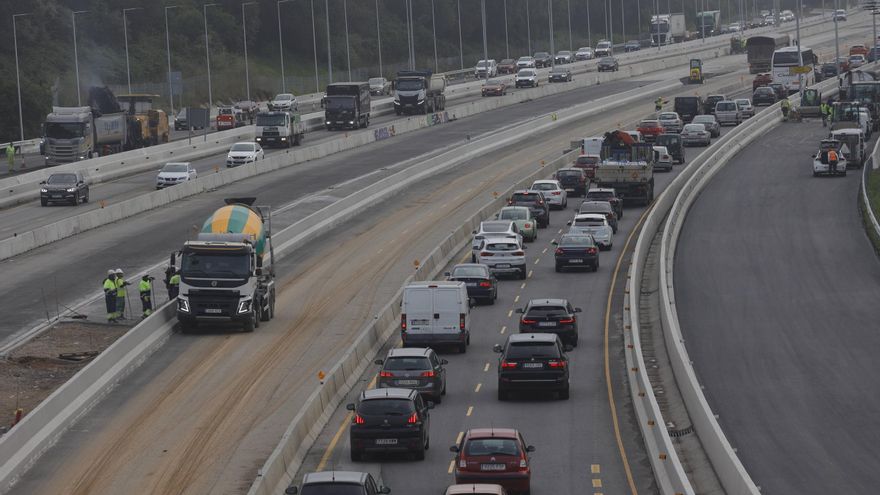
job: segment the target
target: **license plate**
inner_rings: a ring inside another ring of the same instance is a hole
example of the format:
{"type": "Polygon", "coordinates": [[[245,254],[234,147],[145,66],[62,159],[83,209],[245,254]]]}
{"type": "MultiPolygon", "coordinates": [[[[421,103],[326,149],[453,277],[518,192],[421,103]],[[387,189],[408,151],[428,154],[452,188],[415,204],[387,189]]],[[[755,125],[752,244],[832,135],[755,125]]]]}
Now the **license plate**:
{"type": "Polygon", "coordinates": [[[466,285],[468,287],[474,287],[478,285],[477,282],[467,282],[466,285]]]}
{"type": "Polygon", "coordinates": [[[544,327],[555,327],[557,323],[553,322],[539,322],[539,326],[544,327]]]}
{"type": "Polygon", "coordinates": [[[207,313],[214,314],[218,314],[222,313],[222,310],[221,309],[213,308],[209,308],[205,309],[206,314],[207,313]]]}
{"type": "Polygon", "coordinates": [[[574,192],[574,188],[566,188],[565,191],[568,192],[574,192]]]}
{"type": "Polygon", "coordinates": [[[398,385],[405,386],[409,386],[418,385],[420,381],[416,380],[396,380],[396,384],[398,385]]]}
{"type": "Polygon", "coordinates": [[[505,268],[510,268],[510,264],[497,264],[496,263],[495,268],[500,268],[498,269],[505,268]]]}
{"type": "Polygon", "coordinates": [[[503,471],[507,468],[505,464],[481,464],[481,470],[484,471],[503,471]]]}
{"type": "Polygon", "coordinates": [[[63,197],[60,195],[52,195],[51,197],[54,199],[59,199],[63,197]]]}
{"type": "Polygon", "coordinates": [[[569,263],[573,263],[575,264],[582,263],[585,261],[581,259],[568,259],[569,263]]]}
{"type": "Polygon", "coordinates": [[[398,439],[376,439],[375,443],[377,444],[375,445],[397,445],[398,441],[398,439]]]}
{"type": "Polygon", "coordinates": [[[424,319],[414,319],[409,322],[413,325],[428,325],[429,321],[430,320],[424,319]]]}
{"type": "Polygon", "coordinates": [[[522,367],[525,368],[543,368],[543,363],[537,362],[528,362],[526,363],[522,363],[522,367]]]}

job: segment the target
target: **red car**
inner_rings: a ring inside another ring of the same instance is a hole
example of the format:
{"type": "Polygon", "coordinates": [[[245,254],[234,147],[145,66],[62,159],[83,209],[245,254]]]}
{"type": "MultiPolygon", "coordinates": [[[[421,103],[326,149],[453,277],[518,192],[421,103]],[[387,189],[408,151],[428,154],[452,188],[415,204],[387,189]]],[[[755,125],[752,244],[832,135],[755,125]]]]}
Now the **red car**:
{"type": "Polygon", "coordinates": [[[497,70],[498,74],[515,74],[518,70],[517,65],[515,59],[504,59],[499,62],[497,66],[497,70]]]}
{"type": "Polygon", "coordinates": [[[638,124],[637,131],[642,135],[644,140],[649,143],[655,141],[657,136],[664,133],[665,131],[663,127],[658,120],[643,120],[638,124]]]}
{"type": "Polygon", "coordinates": [[[772,81],[772,75],[769,73],[758,73],[753,81],[753,91],[759,87],[769,85],[772,81]]]}
{"type": "Polygon", "coordinates": [[[508,492],[526,494],[530,493],[530,480],[531,476],[529,454],[536,449],[525,443],[521,434],[516,429],[500,428],[479,428],[468,430],[463,436],[460,444],[452,446],[450,450],[455,453],[455,480],[456,484],[471,483],[486,483],[502,485],[508,492]]]}
{"type": "Polygon", "coordinates": [[[576,160],[572,167],[583,169],[587,177],[591,179],[595,177],[595,171],[600,161],[600,157],[598,155],[588,154],[581,154],[576,160]]]}

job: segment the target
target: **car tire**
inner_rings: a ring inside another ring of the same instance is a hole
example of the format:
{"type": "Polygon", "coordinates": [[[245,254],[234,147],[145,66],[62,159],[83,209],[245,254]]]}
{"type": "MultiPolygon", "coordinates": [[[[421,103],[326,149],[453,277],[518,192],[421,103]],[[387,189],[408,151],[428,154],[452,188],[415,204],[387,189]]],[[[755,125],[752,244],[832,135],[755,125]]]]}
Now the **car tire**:
{"type": "Polygon", "coordinates": [[[41,198],[40,202],[42,207],[48,206],[48,200],[44,199],[41,198]]]}
{"type": "Polygon", "coordinates": [[[443,388],[441,392],[441,396],[445,396],[447,392],[447,388],[445,382],[443,388]]]}
{"type": "Polygon", "coordinates": [[[82,202],[84,203],[88,203],[89,201],[89,195],[88,191],[84,197],[83,196],[82,202]]]}
{"type": "Polygon", "coordinates": [[[599,263],[598,261],[593,265],[592,270],[593,272],[597,272],[599,268],[599,263]]]}
{"type": "Polygon", "coordinates": [[[555,266],[555,272],[559,273],[560,272],[562,271],[561,265],[557,264],[555,266]]]}
{"type": "Polygon", "coordinates": [[[243,332],[245,333],[249,333],[253,332],[257,325],[258,320],[255,314],[254,318],[245,321],[243,325],[243,332]]]}
{"type": "Polygon", "coordinates": [[[72,201],[72,205],[75,206],[79,205],[81,201],[80,194],[78,191],[74,196],[73,200],[72,201]]]}
{"type": "Polygon", "coordinates": [[[467,351],[467,344],[466,342],[464,343],[458,344],[458,352],[461,354],[465,354],[467,351]]]}
{"type": "Polygon", "coordinates": [[[519,277],[520,280],[525,280],[527,277],[527,271],[524,267],[523,269],[521,269],[519,277]]]}

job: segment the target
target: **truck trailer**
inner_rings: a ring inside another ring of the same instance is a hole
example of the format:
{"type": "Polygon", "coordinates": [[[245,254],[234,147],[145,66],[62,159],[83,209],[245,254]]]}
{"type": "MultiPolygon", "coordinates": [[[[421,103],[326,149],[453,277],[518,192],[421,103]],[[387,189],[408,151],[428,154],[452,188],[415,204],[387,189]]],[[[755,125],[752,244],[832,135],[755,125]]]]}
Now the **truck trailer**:
{"type": "Polygon", "coordinates": [[[686,37],[687,33],[684,14],[679,13],[669,14],[655,15],[651,17],[650,33],[653,46],[664,45],[676,42],[682,42],[686,37]]]}
{"type": "Polygon", "coordinates": [[[370,86],[368,82],[349,82],[347,83],[331,83],[326,88],[326,95],[322,101],[325,111],[325,127],[329,130],[334,130],[338,128],[364,128],[369,127],[371,102],[370,86]]]}
{"type": "Polygon", "coordinates": [[[204,223],[196,240],[185,242],[181,250],[171,254],[171,267],[179,266],[180,283],[177,301],[177,316],[183,332],[196,327],[230,323],[241,326],[245,332],[251,332],[262,322],[272,320],[275,310],[275,288],[274,255],[271,234],[271,213],[269,207],[253,207],[256,197],[225,199],[226,205],[216,210],[204,223]]]}
{"type": "Polygon", "coordinates": [[[444,76],[435,74],[430,70],[422,70],[418,71],[399,71],[394,82],[394,106],[397,116],[406,113],[419,113],[426,114],[445,109],[445,96],[446,80],[444,76]]]}

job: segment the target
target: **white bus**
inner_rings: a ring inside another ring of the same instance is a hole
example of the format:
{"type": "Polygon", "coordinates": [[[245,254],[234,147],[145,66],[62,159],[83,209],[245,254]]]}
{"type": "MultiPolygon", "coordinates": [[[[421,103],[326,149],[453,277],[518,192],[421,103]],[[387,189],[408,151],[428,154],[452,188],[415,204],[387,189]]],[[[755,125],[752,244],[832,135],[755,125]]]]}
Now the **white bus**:
{"type": "MultiPolygon", "coordinates": [[[[794,68],[800,66],[801,61],[798,52],[799,46],[795,45],[774,50],[772,58],[771,65],[772,82],[776,83],[781,83],[790,93],[799,91],[799,74],[793,71],[794,68]]],[[[803,65],[813,69],[816,63],[816,58],[811,49],[807,47],[800,47],[803,65]]],[[[809,72],[802,75],[805,88],[814,83],[814,69],[809,72]]]]}

